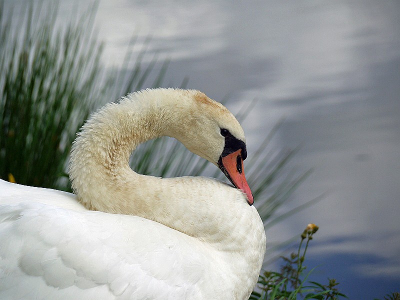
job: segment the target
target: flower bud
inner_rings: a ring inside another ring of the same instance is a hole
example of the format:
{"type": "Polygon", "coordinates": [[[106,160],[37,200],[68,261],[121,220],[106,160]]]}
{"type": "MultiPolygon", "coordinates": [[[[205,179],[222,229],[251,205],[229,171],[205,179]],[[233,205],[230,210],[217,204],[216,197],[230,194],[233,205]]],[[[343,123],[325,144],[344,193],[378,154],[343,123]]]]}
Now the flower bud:
{"type": "Polygon", "coordinates": [[[311,223],[309,224],[308,224],[305,231],[310,235],[311,235],[317,232],[319,228],[317,225],[311,223]]]}

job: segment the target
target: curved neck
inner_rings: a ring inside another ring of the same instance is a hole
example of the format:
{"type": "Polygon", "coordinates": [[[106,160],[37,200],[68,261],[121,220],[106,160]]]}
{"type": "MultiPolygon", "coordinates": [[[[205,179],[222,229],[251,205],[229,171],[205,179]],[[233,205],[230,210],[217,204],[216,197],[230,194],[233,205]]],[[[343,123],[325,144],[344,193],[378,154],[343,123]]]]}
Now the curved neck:
{"type": "Polygon", "coordinates": [[[160,137],[168,132],[169,128],[171,112],[165,113],[169,108],[161,94],[152,91],[132,95],[133,99],[129,98],[122,99],[119,104],[112,103],[107,105],[93,115],[82,128],[72,148],[69,172],[73,190],[77,195],[80,202],[90,209],[113,213],[138,214],[140,207],[146,203],[145,199],[151,197],[144,192],[153,192],[154,188],[146,189],[149,182],[157,186],[158,178],[143,176],[132,171],[129,166],[129,157],[138,145],[148,140],[160,137]],[[144,96],[147,99],[136,99],[144,96]]]}
{"type": "MultiPolygon", "coordinates": [[[[89,209],[115,213],[135,215],[156,221],[190,236],[217,243],[232,236],[232,229],[229,225],[252,231],[251,224],[247,224],[243,217],[247,212],[253,214],[255,210],[251,209],[240,191],[214,180],[196,177],[168,178],[164,179],[136,174],[129,166],[129,159],[132,152],[140,143],[165,135],[174,136],[183,126],[186,120],[188,105],[183,101],[179,101],[181,94],[189,91],[168,90],[168,96],[163,89],[133,94],[130,98],[123,99],[119,104],[110,104],[94,114],[84,126],[73,146],[70,164],[70,176],[73,188],[80,202],[89,209]]],[[[236,246],[247,244],[243,242],[236,246]]]]}

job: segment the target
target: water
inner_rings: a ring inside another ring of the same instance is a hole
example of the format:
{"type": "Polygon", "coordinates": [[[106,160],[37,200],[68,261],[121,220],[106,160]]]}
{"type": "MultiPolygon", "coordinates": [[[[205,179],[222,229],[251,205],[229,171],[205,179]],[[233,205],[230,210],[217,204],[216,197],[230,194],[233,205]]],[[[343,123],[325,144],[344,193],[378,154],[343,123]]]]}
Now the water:
{"type": "MultiPolygon", "coordinates": [[[[121,64],[130,36],[137,32],[142,43],[147,35],[153,36],[148,48],[149,53],[159,53],[160,59],[171,58],[166,83],[178,87],[185,76],[190,76],[188,87],[201,90],[214,99],[219,100],[229,95],[228,107],[236,111],[247,101],[258,99],[257,105],[244,125],[248,139],[250,156],[267,132],[284,116],[285,120],[274,141],[276,149],[285,149],[303,145],[292,163],[300,170],[314,169],[312,175],[295,193],[293,202],[296,206],[327,192],[321,202],[272,228],[266,233],[270,242],[281,241],[298,233],[311,221],[321,226],[310,248],[308,265],[318,267],[312,276],[320,282],[327,282],[326,277],[334,277],[340,282],[339,289],[353,299],[373,299],[395,291],[400,292],[400,40],[400,1],[351,0],[326,1],[280,0],[235,2],[227,1],[163,1],[103,0],[100,4],[97,19],[101,38],[107,41],[105,60],[108,65],[121,64]]],[[[61,4],[61,11],[70,11],[77,3],[70,2],[61,4]]],[[[79,6],[83,7],[90,1],[81,1],[79,6]]]]}

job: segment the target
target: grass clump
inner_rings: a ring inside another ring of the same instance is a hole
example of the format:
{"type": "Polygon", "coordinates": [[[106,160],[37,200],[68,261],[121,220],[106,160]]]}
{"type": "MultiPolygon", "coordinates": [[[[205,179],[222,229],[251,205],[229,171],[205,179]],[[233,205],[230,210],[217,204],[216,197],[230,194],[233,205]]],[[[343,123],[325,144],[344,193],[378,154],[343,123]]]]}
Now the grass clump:
{"type": "Polygon", "coordinates": [[[283,263],[279,272],[271,271],[265,271],[260,275],[258,283],[258,291],[253,291],[250,300],[283,300],[306,299],[331,300],[335,300],[341,298],[347,298],[347,296],[340,292],[336,286],[340,284],[334,279],[329,279],[326,285],[313,281],[308,281],[308,278],[312,271],[305,273],[306,269],[304,264],[305,258],[310,241],[313,239],[313,235],[318,231],[318,227],[314,224],[309,224],[301,235],[301,240],[297,252],[291,254],[289,257],[281,256],[283,263]],[[306,245],[302,245],[306,239],[306,245]]]}
{"type": "MultiPolygon", "coordinates": [[[[398,292],[394,292],[396,293],[388,294],[382,299],[387,300],[400,300],[400,293],[398,292]]],[[[374,300],[378,300],[380,299],[376,299],[374,300]]]]}
{"type": "Polygon", "coordinates": [[[66,189],[60,179],[64,172],[66,160],[77,130],[93,108],[94,102],[105,91],[99,87],[103,82],[104,71],[99,63],[103,47],[93,33],[93,14],[89,14],[90,18],[82,18],[65,28],[56,26],[57,8],[54,4],[44,9],[40,6],[35,8],[32,3],[23,11],[23,20],[13,18],[12,9],[5,11],[2,1],[0,7],[1,40],[0,53],[0,175],[2,179],[12,178],[19,183],[28,185],[66,189]]]}
{"type": "MultiPolygon", "coordinates": [[[[0,0],[0,178],[6,180],[26,185],[70,190],[66,166],[71,146],[77,132],[94,108],[142,87],[151,74],[158,59],[153,59],[147,67],[142,67],[142,60],[145,53],[145,48],[134,61],[134,67],[130,66],[131,51],[127,51],[123,69],[106,70],[101,61],[104,45],[97,37],[94,21],[97,5],[91,5],[87,12],[63,25],[57,24],[58,12],[58,4],[51,3],[47,6],[42,6],[42,2],[32,2],[26,7],[19,7],[20,17],[15,17],[14,6],[5,9],[4,3],[0,0]]],[[[153,87],[161,84],[167,65],[165,61],[154,80],[153,87]]],[[[130,47],[134,46],[136,40],[132,39],[130,47]]]]}

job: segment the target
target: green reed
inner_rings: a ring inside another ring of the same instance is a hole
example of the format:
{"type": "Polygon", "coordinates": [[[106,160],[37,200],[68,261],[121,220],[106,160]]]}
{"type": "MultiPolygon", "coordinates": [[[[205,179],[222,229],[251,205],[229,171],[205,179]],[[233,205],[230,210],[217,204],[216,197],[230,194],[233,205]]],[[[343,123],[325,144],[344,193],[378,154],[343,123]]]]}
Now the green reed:
{"type": "MultiPolygon", "coordinates": [[[[69,183],[66,172],[66,168],[69,152],[77,131],[95,108],[113,99],[118,99],[129,91],[140,89],[153,72],[153,68],[157,61],[156,57],[145,67],[142,61],[146,51],[142,50],[131,67],[129,60],[132,51],[127,51],[124,68],[106,70],[101,61],[104,45],[98,38],[94,23],[97,4],[90,6],[87,11],[76,18],[72,18],[68,24],[58,25],[58,5],[53,3],[43,7],[42,2],[29,2],[28,7],[10,7],[6,9],[4,3],[0,0],[0,178],[27,185],[69,190],[69,183]]],[[[154,80],[153,86],[161,85],[168,62],[165,61],[154,80]]],[[[135,38],[130,46],[134,46],[135,38]]]]}

